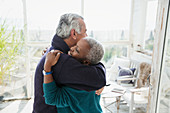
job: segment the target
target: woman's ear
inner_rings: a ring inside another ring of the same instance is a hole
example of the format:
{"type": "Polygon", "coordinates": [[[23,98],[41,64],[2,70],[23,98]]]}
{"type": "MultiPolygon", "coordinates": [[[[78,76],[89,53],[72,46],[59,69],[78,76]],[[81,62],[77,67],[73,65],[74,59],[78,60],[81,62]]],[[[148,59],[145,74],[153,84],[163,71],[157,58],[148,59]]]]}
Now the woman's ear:
{"type": "Polygon", "coordinates": [[[76,40],[77,33],[76,33],[75,29],[71,29],[71,30],[70,34],[73,39],[76,40]]]}
{"type": "Polygon", "coordinates": [[[85,60],[84,59],[83,64],[88,65],[90,64],[90,61],[89,60],[85,60]]]}

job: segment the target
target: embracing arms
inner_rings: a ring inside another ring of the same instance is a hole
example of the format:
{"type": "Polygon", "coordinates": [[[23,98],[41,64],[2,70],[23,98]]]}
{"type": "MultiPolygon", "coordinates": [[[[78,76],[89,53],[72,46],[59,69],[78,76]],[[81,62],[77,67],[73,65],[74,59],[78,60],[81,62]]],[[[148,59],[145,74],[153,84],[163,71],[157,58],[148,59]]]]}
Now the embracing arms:
{"type": "Polygon", "coordinates": [[[63,88],[57,87],[57,86],[54,81],[53,78],[52,74],[51,67],[56,64],[60,56],[60,53],[57,51],[53,52],[50,52],[47,54],[44,66],[44,82],[43,86],[44,96],[46,104],[53,105],[54,105],[58,107],[64,107],[69,106],[68,103],[68,99],[67,101],[64,99],[68,98],[69,99],[67,94],[63,88]]]}
{"type": "MultiPolygon", "coordinates": [[[[45,69],[46,74],[44,74],[44,82],[43,87],[45,100],[46,104],[52,105],[56,105],[58,107],[64,107],[69,106],[70,103],[68,102],[71,102],[70,97],[70,93],[67,92],[70,92],[74,94],[77,94],[81,95],[82,92],[85,92],[83,91],[79,91],[77,90],[71,89],[67,87],[57,87],[57,86],[54,81],[53,78],[52,74],[49,72],[53,72],[51,71],[51,67],[56,63],[57,63],[58,60],[60,56],[61,55],[56,53],[58,52],[55,51],[54,52],[50,52],[47,54],[44,66],[44,71],[45,69]],[[75,93],[75,90],[76,92],[78,91],[78,93],[75,93]]],[[[99,90],[97,90],[97,93],[102,93],[100,92],[104,89],[103,88],[99,90]]],[[[76,99],[74,99],[74,103],[76,103],[76,99]]]]}
{"type": "Polygon", "coordinates": [[[105,73],[105,69],[101,62],[100,64],[92,65],[91,66],[82,64],[78,61],[70,56],[69,56],[65,54],[61,54],[60,59],[57,64],[58,65],[54,65],[52,69],[53,71],[53,76],[55,81],[59,84],[64,85],[77,89],[81,90],[92,91],[97,90],[105,86],[106,84],[105,73]]]}
{"type": "MultiPolygon", "coordinates": [[[[64,85],[77,89],[81,90],[92,91],[97,90],[99,91],[96,91],[96,94],[100,94],[103,88],[106,84],[105,73],[105,68],[103,64],[101,63],[94,65],[89,66],[87,65],[81,64],[81,63],[70,56],[66,54],[61,54],[60,59],[57,64],[52,67],[54,81],[58,84],[60,85],[64,85]],[[101,89],[99,90],[97,89],[101,89]]],[[[57,51],[59,50],[54,50],[57,51]]]]}

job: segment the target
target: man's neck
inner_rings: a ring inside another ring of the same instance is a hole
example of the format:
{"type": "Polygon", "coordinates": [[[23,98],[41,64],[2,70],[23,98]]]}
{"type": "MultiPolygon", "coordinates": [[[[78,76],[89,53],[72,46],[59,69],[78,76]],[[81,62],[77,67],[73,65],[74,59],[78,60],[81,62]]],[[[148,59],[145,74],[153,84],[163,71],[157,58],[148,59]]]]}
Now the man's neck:
{"type": "Polygon", "coordinates": [[[75,45],[72,39],[71,41],[71,38],[67,38],[63,40],[65,41],[65,42],[69,47],[69,48],[73,47],[75,45]]]}

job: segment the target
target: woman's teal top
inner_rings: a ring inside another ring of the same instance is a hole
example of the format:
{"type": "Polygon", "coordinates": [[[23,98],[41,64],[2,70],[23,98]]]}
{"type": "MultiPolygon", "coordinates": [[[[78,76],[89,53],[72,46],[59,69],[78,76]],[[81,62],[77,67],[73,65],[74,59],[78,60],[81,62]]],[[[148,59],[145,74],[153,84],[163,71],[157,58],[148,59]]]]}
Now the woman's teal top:
{"type": "Polygon", "coordinates": [[[53,80],[53,82],[45,84],[43,84],[44,95],[46,104],[53,105],[55,105],[57,108],[58,113],[102,113],[102,110],[100,104],[100,96],[96,95],[95,92],[96,91],[86,92],[88,91],[79,90],[64,86],[60,88],[61,87],[57,87],[55,82],[53,80]]]}

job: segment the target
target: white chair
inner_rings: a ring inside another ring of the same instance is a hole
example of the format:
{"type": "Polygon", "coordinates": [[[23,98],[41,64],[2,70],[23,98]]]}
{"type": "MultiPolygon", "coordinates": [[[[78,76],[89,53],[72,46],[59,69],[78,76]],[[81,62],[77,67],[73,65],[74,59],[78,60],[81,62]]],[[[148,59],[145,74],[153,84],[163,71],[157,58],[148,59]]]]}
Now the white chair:
{"type": "Polygon", "coordinates": [[[136,68],[135,73],[134,71],[134,75],[130,75],[129,77],[129,75],[125,76],[117,77],[117,82],[118,84],[123,86],[126,87],[135,87],[137,83],[137,79],[139,72],[139,68],[140,62],[139,62],[135,60],[130,60],[130,64],[128,68],[136,68]],[[133,82],[129,84],[125,83],[121,83],[124,81],[129,81],[132,80],[133,82]]]}
{"type": "Polygon", "coordinates": [[[144,88],[135,89],[131,89],[127,90],[127,92],[122,96],[123,98],[129,106],[129,113],[133,113],[133,108],[138,108],[140,107],[147,108],[148,101],[148,97],[149,87],[142,87],[144,88]]]}
{"type": "MultiPolygon", "coordinates": [[[[139,76],[141,73],[139,69],[140,69],[142,63],[141,62],[140,67],[138,67],[137,78],[128,78],[120,79],[120,81],[130,80],[134,80],[132,79],[136,80],[135,84],[134,85],[136,87],[131,88],[126,88],[126,92],[122,97],[126,102],[129,106],[129,113],[133,113],[133,108],[137,108],[142,107],[146,108],[148,103],[149,88],[150,80],[150,72],[148,76],[146,85],[142,87],[138,88],[135,88],[138,87],[137,84],[139,80],[140,77],[139,76]]],[[[149,63],[148,65],[150,65],[149,63]]],[[[120,85],[120,82],[119,83],[120,85]]]]}

